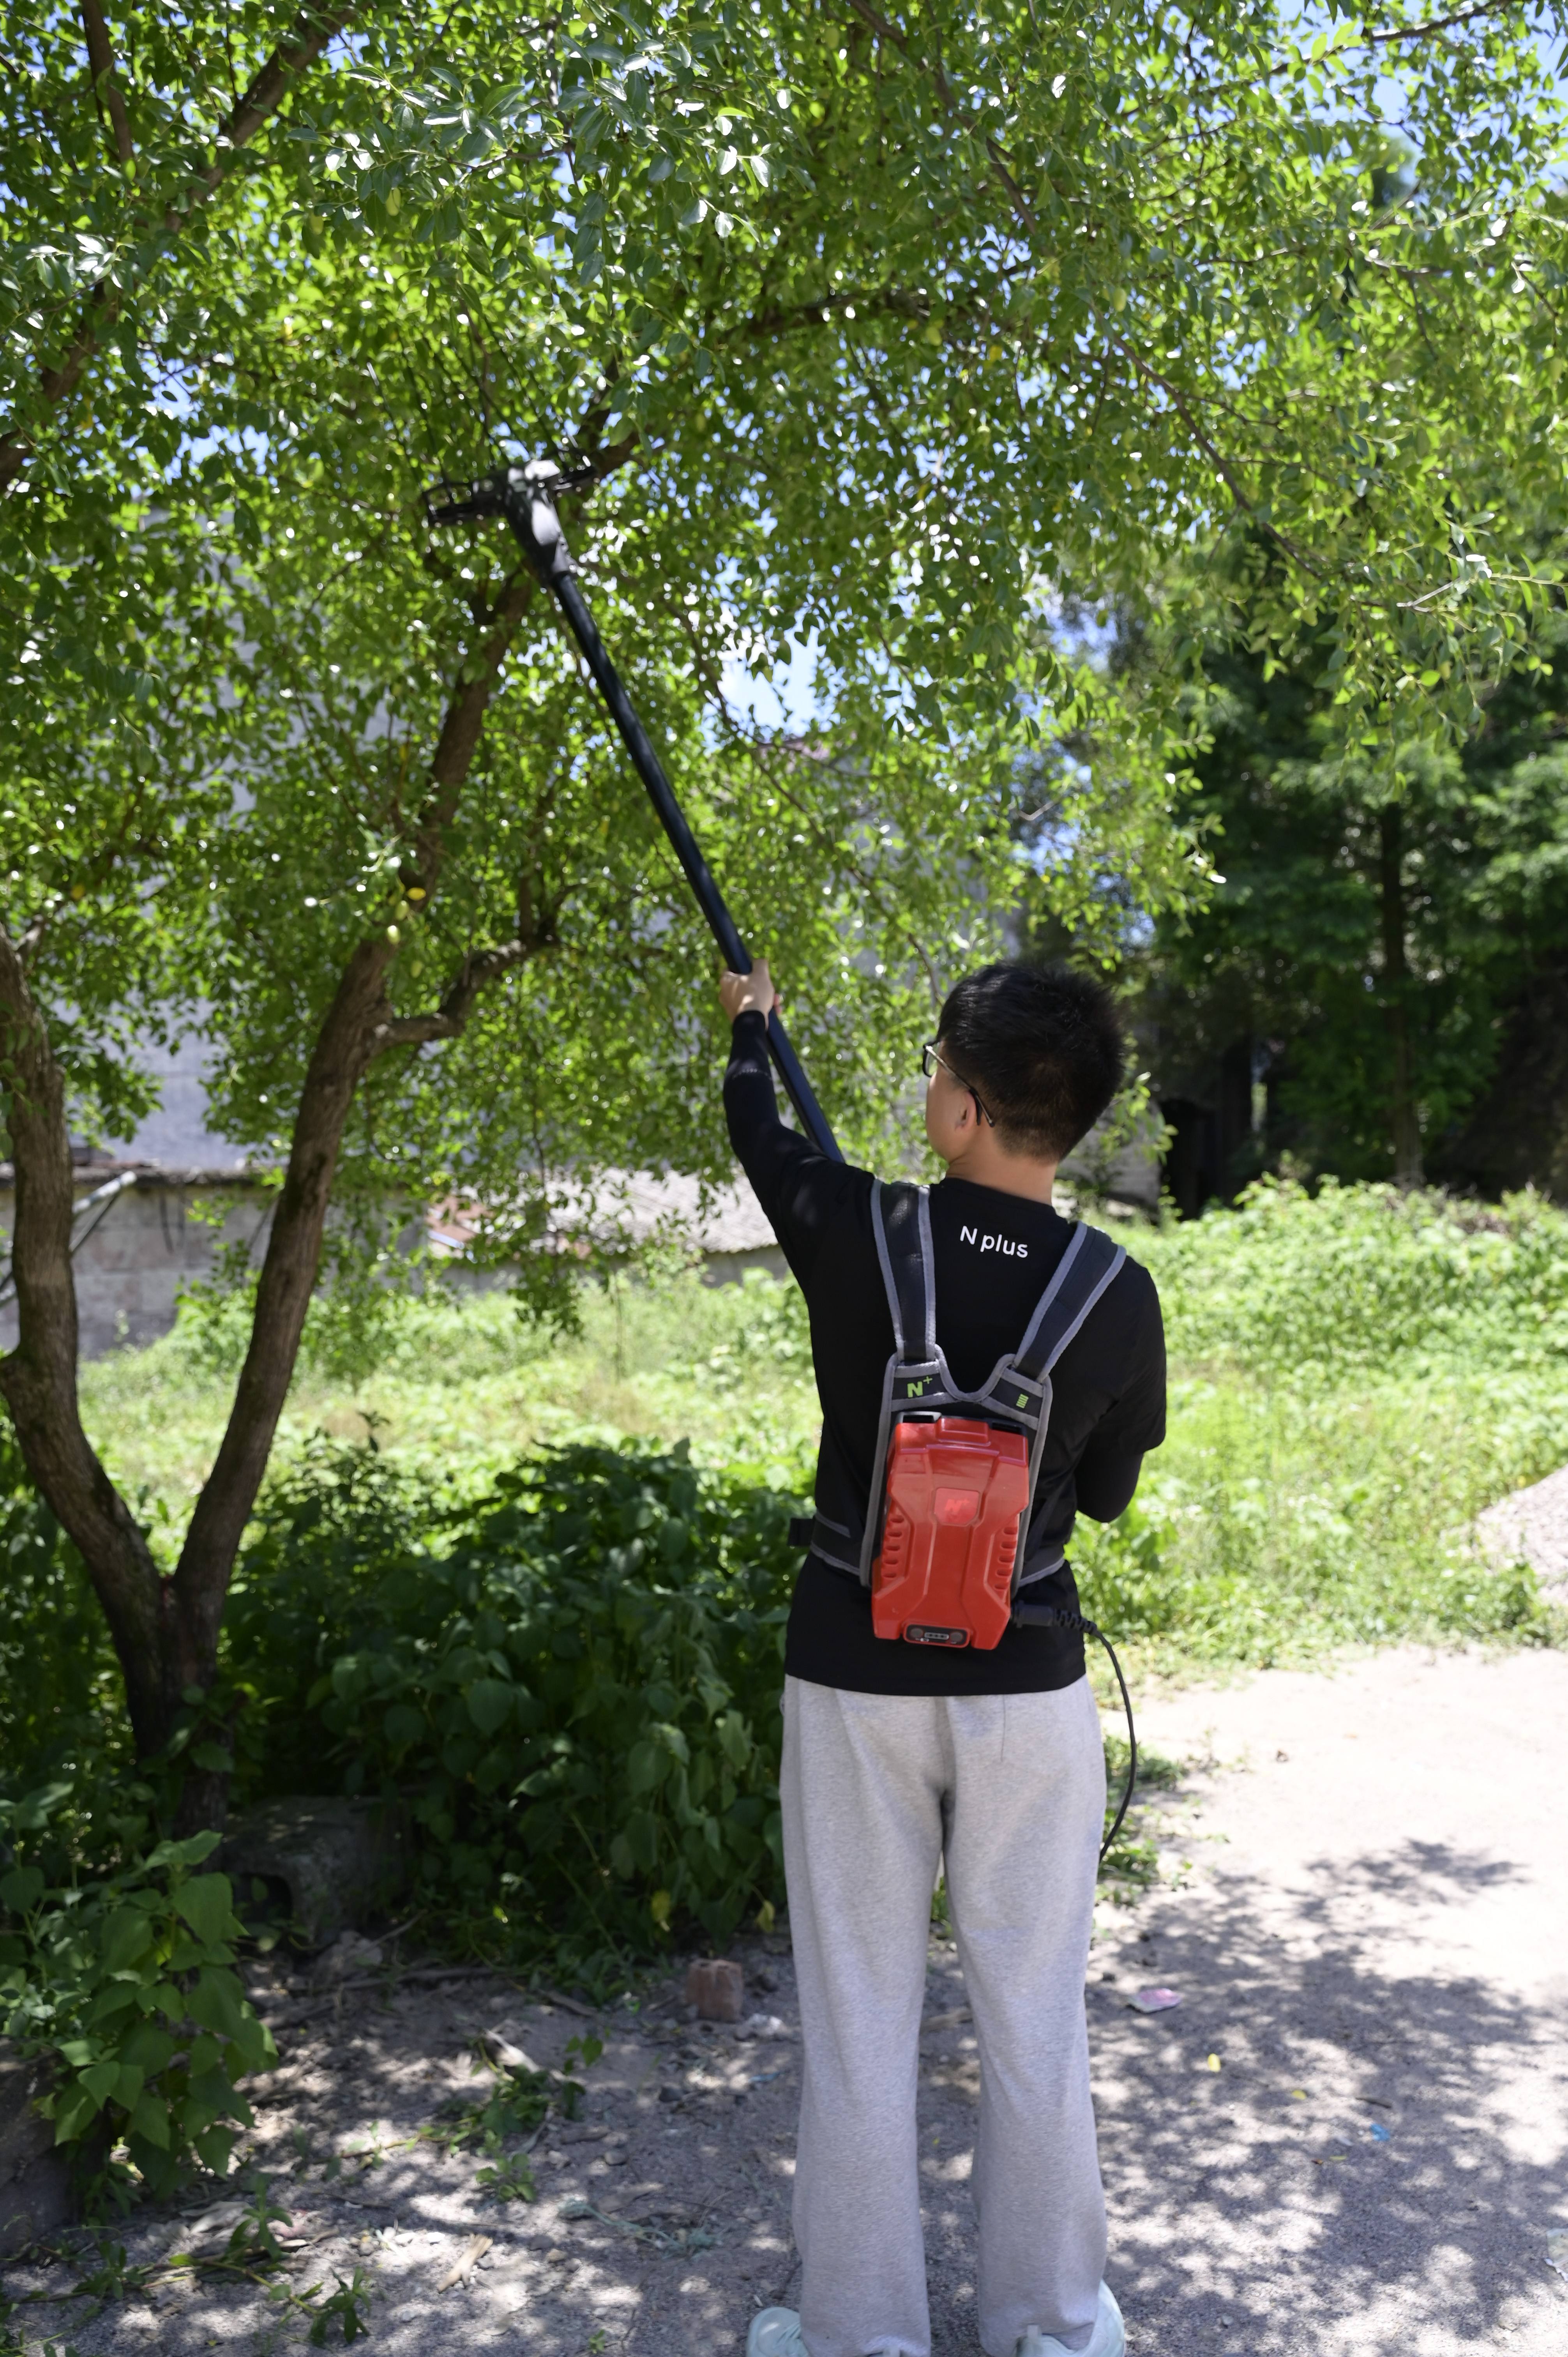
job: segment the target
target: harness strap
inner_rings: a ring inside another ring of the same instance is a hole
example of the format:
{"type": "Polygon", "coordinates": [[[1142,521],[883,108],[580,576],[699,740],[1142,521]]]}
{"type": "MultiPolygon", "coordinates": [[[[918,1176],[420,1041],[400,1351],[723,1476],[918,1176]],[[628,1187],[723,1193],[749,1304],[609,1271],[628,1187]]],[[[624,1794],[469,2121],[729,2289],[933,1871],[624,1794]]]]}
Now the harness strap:
{"type": "Polygon", "coordinates": [[[896,1359],[901,1362],[926,1362],[935,1356],[934,1265],[927,1191],[909,1181],[874,1185],[870,1200],[874,1233],[894,1329],[896,1359]]]}
{"type": "Polygon", "coordinates": [[[1101,1232],[1079,1223],[1030,1321],[1013,1362],[1021,1373],[1036,1378],[1048,1373],[1078,1332],[1126,1260],[1126,1253],[1101,1232]]]}
{"type": "MultiPolygon", "coordinates": [[[[1019,1424],[1031,1436],[1029,1501],[1023,1535],[1026,1542],[1036,1502],[1036,1482],[1052,1404],[1051,1372],[1128,1257],[1108,1235],[1079,1223],[1033,1312],[1017,1351],[1001,1360],[984,1384],[972,1394],[957,1391],[936,1338],[935,1265],[928,1189],[909,1181],[874,1184],[870,1200],[873,1229],[896,1344],[887,1372],[872,1486],[866,1507],[847,1525],[820,1512],[790,1522],[790,1541],[868,1585],[890,1432],[900,1412],[977,1414],[1019,1424]]],[[[1058,1545],[1021,1555],[1015,1577],[1020,1587],[1058,1568],[1065,1558],[1058,1545]]]]}
{"type": "Polygon", "coordinates": [[[789,1544],[808,1550],[821,1560],[859,1579],[862,1535],[821,1512],[791,1518],[789,1526],[789,1544]]]}

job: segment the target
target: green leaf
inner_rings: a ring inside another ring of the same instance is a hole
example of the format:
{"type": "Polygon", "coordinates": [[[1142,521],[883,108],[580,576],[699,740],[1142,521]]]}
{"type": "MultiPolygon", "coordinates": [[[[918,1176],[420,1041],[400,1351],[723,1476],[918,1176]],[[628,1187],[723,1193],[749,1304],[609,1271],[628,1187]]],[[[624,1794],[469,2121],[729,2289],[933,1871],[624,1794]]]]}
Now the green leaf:
{"type": "Polygon", "coordinates": [[[34,1906],[45,1889],[45,1877],[37,1867],[25,1866],[12,1868],[0,1878],[0,1905],[12,1911],[24,1913],[34,1906]]]}
{"type": "Polygon", "coordinates": [[[96,2026],[120,2014],[136,2010],[141,1992],[140,1984],[134,1979],[106,1982],[100,1986],[87,2009],[86,2019],[89,2026],[96,2026]]]}
{"type": "Polygon", "coordinates": [[[492,1737],[505,1725],[513,1711],[514,1691],[510,1682],[490,1678],[483,1678],[474,1682],[467,1689],[466,1699],[468,1713],[475,1725],[484,1736],[492,1737]]]}
{"type": "Polygon", "coordinates": [[[220,1943],[236,1933],[238,1928],[233,1914],[231,1886],[226,1875],[217,1873],[198,1877],[177,1885],[172,1895],[175,1909],[199,1939],[210,1945],[220,1943]]]}
{"type": "Polygon", "coordinates": [[[178,1840],[161,1842],[143,1863],[148,1871],[174,1867],[188,1867],[203,1862],[220,1844],[222,1835],[213,1830],[208,1829],[178,1840]]]}
{"type": "Polygon", "coordinates": [[[121,2067],[115,2060],[109,2060],[91,2064],[79,2073],[79,2085],[91,2098],[95,2109],[101,2108],[113,2093],[117,2083],[121,2067]]]}
{"type": "Polygon", "coordinates": [[[725,1757],[736,1770],[740,1770],[746,1765],[752,1748],[750,1735],[744,1719],[738,1712],[732,1710],[725,1713],[716,1723],[715,1731],[725,1757]]]}
{"type": "Polygon", "coordinates": [[[56,2147],[72,2142],[81,2136],[95,2119],[100,2106],[85,2085],[78,2084],[66,2091],[59,2098],[56,2111],[54,2142],[56,2147]]]}
{"type": "Polygon", "coordinates": [[[128,2111],[134,2110],[142,2093],[145,2078],[144,2070],[135,2064],[122,2061],[112,2091],[112,2099],[128,2111]]]}
{"type": "Polygon", "coordinates": [[[163,2098],[149,2090],[139,2095],[130,2123],[129,2133],[142,2137],[164,2152],[169,2150],[171,2142],[170,2120],[167,2104],[163,2098]]]}
{"type": "Polygon", "coordinates": [[[231,1971],[221,1968],[204,1968],[186,2001],[190,2018],[204,2028],[225,2039],[237,2039],[244,2033],[247,2010],[241,1984],[231,1971]]]}
{"type": "Polygon", "coordinates": [[[236,2131],[218,2124],[201,2128],[192,2138],[198,2156],[208,2169],[220,2178],[227,2174],[236,2138],[236,2131]]]}
{"type": "Polygon", "coordinates": [[[401,1751],[420,1739],[427,1730],[424,1713],[407,1703],[397,1703],[389,1706],[384,1715],[382,1724],[386,1740],[394,1751],[401,1751]]]}
{"type": "Polygon", "coordinates": [[[149,2021],[144,2020],[135,2025],[120,2040],[118,2050],[123,2061],[138,2065],[149,2080],[166,2068],[176,2050],[174,2039],[149,2021]]]}
{"type": "Polygon", "coordinates": [[[101,1937],[101,1952],[105,1971],[123,1972],[147,1955],[155,1944],[152,1921],[145,1910],[131,1905],[113,1909],[105,1920],[101,1937]]]}
{"type": "Polygon", "coordinates": [[[192,2080],[202,2077],[220,2065],[225,2043],[221,2036],[208,2032],[192,2040],[186,2061],[188,2072],[192,2080]]]}

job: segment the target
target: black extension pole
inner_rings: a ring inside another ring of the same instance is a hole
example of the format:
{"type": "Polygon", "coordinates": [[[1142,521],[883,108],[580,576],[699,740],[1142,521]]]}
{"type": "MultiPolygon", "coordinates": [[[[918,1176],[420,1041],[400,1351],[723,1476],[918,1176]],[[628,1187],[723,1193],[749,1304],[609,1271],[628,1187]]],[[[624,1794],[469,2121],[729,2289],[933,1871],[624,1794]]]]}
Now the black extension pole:
{"type": "MultiPolygon", "coordinates": [[[[559,490],[577,486],[548,461],[535,461],[522,468],[512,468],[469,488],[467,498],[428,502],[430,521],[438,524],[498,513],[504,515],[542,584],[553,590],[642,781],[726,964],[734,973],[749,974],[753,963],[665,774],[606,650],[576,581],[555,504],[559,490]]],[[[804,1131],[820,1151],[837,1161],[843,1158],[777,1011],[767,1016],[768,1050],[804,1131]]]]}

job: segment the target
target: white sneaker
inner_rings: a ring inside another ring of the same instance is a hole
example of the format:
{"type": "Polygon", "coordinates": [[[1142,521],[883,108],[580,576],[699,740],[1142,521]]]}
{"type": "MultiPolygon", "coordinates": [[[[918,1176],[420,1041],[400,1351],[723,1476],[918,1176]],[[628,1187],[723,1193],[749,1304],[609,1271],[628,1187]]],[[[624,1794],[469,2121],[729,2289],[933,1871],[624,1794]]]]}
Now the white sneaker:
{"type": "Polygon", "coordinates": [[[779,2307],[760,2310],[752,2319],[747,2332],[746,2357],[807,2357],[799,2312],[779,2307]]]}
{"type": "MultiPolygon", "coordinates": [[[[1125,2345],[1124,2328],[1119,2307],[1108,2286],[1102,2281],[1099,2288],[1097,2314],[1090,2339],[1077,2357],[1124,2357],[1125,2345]]],[[[1054,2337],[1044,2334],[1037,2327],[1031,2327],[1018,2341],[1015,2357],[1073,2357],[1064,2342],[1054,2337]]],[[[774,2316],[787,2312],[768,2311],[774,2316]]],[[[778,2357],[785,2357],[781,2347],[778,2357]]]]}

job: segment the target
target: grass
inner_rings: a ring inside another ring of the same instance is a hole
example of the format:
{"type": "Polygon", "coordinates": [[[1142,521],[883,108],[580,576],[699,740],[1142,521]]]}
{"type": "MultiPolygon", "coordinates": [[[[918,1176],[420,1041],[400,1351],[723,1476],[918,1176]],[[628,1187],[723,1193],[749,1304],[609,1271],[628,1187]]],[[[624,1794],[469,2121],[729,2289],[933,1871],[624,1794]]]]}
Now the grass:
{"type": "MultiPolygon", "coordinates": [[[[1568,1218],[1531,1197],[1495,1210],[1369,1188],[1326,1189],[1316,1199],[1289,1189],[1263,1189],[1240,1211],[1181,1227],[1128,1229],[1126,1241],[1160,1283],[1171,1347],[1170,1429],[1126,1518],[1108,1531],[1081,1524],[1075,1555],[1087,1604],[1146,1672],[1305,1660],[1337,1644],[1546,1638],[1552,1627],[1529,1574],[1482,1565],[1465,1536],[1480,1507],[1568,1461],[1568,1218]]],[[[503,1296],[406,1304],[381,1354],[351,1380],[306,1364],[296,1382],[278,1442],[285,1460],[315,1431],[374,1437],[391,1456],[477,1487],[536,1442],[689,1437],[699,1463],[745,1465],[781,1488],[800,1490],[815,1447],[818,1416],[799,1294],[757,1274],[739,1286],[709,1287],[692,1272],[585,1293],[581,1335],[567,1340],[525,1329],[503,1296]]],[[[211,1332],[194,1318],[152,1348],[102,1359],[83,1372],[88,1426],[114,1473],[156,1520],[159,1545],[172,1552],[223,1427],[233,1376],[215,1360],[211,1332]]]]}
{"type": "MultiPolygon", "coordinates": [[[[746,1463],[786,1488],[798,1487],[815,1444],[819,1416],[799,1295],[757,1272],[739,1286],[710,1286],[692,1273],[584,1291],[580,1336],[562,1339],[523,1326],[507,1297],[491,1291],[448,1303],[409,1301],[384,1355],[350,1379],[306,1362],[296,1378],[279,1433],[278,1455],[292,1455],[317,1430],[349,1440],[367,1437],[397,1458],[478,1486],[523,1450],[545,1441],[689,1438],[699,1463],[746,1463]]],[[[117,1480],[157,1512],[165,1550],[176,1543],[217,1448],[232,1396],[232,1369],[215,1360],[199,1323],[189,1321],[145,1350],[115,1352],[83,1368],[83,1409],[89,1430],[117,1480]]]]}
{"type": "Polygon", "coordinates": [[[1568,1462],[1568,1218],[1533,1195],[1495,1208],[1380,1189],[1325,1187],[1316,1198],[1290,1188],[1260,1188],[1239,1211],[1143,1234],[1133,1244],[1160,1284],[1172,1349],[1170,1439],[1148,1462],[1135,1508],[1112,1531],[1082,1527],[1076,1559],[1090,1608],[1135,1638],[1144,1668],[1302,1661],[1334,1646],[1400,1641],[1546,1640],[1557,1625],[1524,1566],[1490,1566],[1476,1554],[1469,1529],[1482,1507],[1568,1462]]]}

